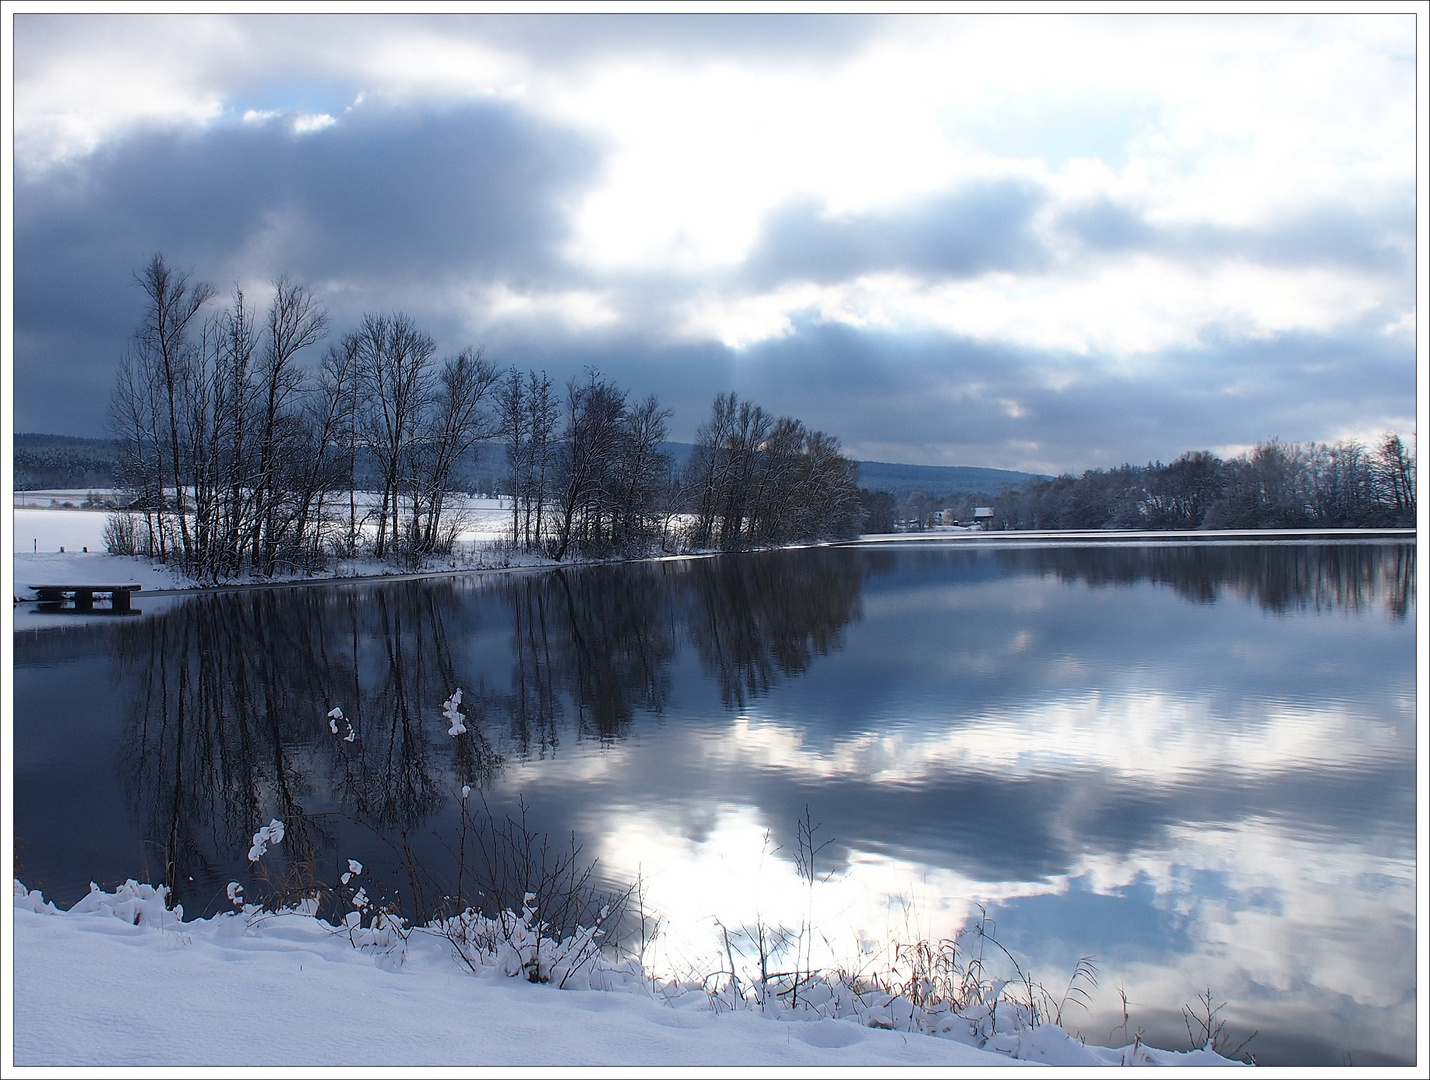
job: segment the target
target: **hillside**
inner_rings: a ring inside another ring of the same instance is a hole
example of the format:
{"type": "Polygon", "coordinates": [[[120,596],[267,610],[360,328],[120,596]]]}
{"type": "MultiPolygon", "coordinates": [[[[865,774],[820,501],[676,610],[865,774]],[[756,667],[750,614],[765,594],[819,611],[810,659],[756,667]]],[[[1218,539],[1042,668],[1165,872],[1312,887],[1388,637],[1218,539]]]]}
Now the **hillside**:
{"type": "Polygon", "coordinates": [[[118,454],[118,445],[111,440],[32,433],[17,433],[14,437],[14,486],[16,490],[106,488],[114,486],[114,469],[118,454]]]}
{"type": "Polygon", "coordinates": [[[860,486],[869,490],[888,491],[901,499],[920,490],[930,495],[967,496],[994,496],[1009,487],[1043,477],[1025,472],[966,466],[928,466],[866,461],[859,461],[860,486]]]}
{"type": "MultiPolygon", "coordinates": [[[[118,446],[112,440],[29,433],[14,436],[14,484],[16,490],[111,487],[118,446]]],[[[1004,489],[1040,477],[1024,472],[964,466],[929,466],[867,461],[858,461],[861,487],[904,498],[919,490],[932,496],[995,496],[1004,489]]],[[[455,478],[459,487],[490,492],[500,485],[499,474],[505,470],[505,460],[499,448],[486,447],[475,463],[464,461],[455,478]]],[[[685,464],[693,450],[692,444],[669,442],[661,444],[679,466],[685,464]]]]}
{"type": "MultiPolygon", "coordinates": [[[[963,466],[930,466],[857,460],[860,487],[875,491],[886,491],[900,499],[918,491],[930,495],[951,497],[996,495],[1006,488],[1035,479],[1047,479],[1036,474],[987,468],[963,466]]],[[[661,444],[661,449],[672,457],[677,466],[684,466],[695,447],[690,443],[666,442],[661,444]]]]}

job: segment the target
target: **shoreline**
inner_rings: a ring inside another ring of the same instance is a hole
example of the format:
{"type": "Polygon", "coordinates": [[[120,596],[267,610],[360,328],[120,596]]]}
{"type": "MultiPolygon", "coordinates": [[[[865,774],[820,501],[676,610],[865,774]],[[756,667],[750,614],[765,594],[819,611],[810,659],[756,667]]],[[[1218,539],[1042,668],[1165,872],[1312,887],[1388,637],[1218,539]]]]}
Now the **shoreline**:
{"type": "MultiPolygon", "coordinates": [[[[702,551],[604,559],[578,559],[561,562],[541,561],[504,565],[453,566],[409,571],[320,575],[142,589],[135,598],[181,596],[221,592],[352,584],[368,582],[396,582],[471,575],[555,570],[572,567],[689,560],[781,550],[874,547],[896,544],[950,543],[973,547],[1108,546],[1266,545],[1271,544],[1402,542],[1416,540],[1416,528],[1340,528],[1179,531],[1128,530],[1012,530],[990,531],[937,528],[918,532],[864,534],[857,538],[732,551],[702,551]]],[[[112,556],[102,552],[69,554],[78,559],[103,558],[128,558],[147,568],[178,574],[164,564],[137,556],[112,556]]],[[[17,550],[12,559],[16,571],[14,604],[39,602],[36,598],[18,596],[19,590],[33,588],[20,582],[19,563],[35,556],[17,550]]],[[[52,557],[52,553],[39,553],[41,557],[52,557]]]]}

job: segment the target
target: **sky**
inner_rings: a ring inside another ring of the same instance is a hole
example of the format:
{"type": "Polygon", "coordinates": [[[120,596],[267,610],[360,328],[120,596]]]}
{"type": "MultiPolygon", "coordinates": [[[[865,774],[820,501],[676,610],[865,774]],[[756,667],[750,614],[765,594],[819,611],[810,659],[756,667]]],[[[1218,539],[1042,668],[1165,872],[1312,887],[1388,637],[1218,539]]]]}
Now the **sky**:
{"type": "Polygon", "coordinates": [[[215,286],[214,316],[238,287],[263,304],[281,273],[309,285],[329,311],[332,342],[371,312],[407,312],[445,354],[480,345],[498,366],[545,370],[560,385],[592,366],[640,399],[654,393],[671,412],[670,437],[687,442],[724,391],[837,436],[855,459],[1061,472],[1174,458],[1191,449],[1234,455],[1263,440],[1333,441],[1416,431],[1417,99],[1417,7],[1382,15],[977,16],[87,15],[17,5],[6,61],[13,91],[13,430],[103,436],[115,371],[144,308],[134,271],[155,255],[215,286]]]}

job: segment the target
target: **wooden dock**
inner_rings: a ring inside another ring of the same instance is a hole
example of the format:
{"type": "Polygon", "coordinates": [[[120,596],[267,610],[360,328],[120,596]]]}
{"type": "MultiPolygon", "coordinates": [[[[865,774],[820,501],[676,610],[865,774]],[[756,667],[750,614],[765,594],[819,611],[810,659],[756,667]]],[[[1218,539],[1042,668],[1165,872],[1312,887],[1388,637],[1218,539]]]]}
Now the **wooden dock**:
{"type": "Polygon", "coordinates": [[[67,598],[72,598],[74,605],[73,610],[78,612],[93,611],[95,594],[108,594],[110,599],[109,613],[126,613],[131,611],[131,594],[143,588],[137,584],[103,585],[64,585],[46,584],[29,586],[36,594],[36,600],[42,603],[63,604],[67,598]]]}

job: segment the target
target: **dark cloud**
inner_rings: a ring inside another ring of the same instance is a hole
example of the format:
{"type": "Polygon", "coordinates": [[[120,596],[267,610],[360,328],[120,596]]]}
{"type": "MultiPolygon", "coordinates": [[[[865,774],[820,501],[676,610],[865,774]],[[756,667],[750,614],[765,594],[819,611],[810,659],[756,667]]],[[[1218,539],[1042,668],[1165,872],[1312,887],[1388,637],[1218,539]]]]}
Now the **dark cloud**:
{"type": "Polygon", "coordinates": [[[856,456],[881,461],[900,451],[906,460],[937,464],[973,464],[1053,473],[1160,459],[1167,462],[1189,450],[1251,443],[1277,437],[1290,441],[1335,438],[1340,430],[1373,429],[1410,412],[1416,390],[1408,345],[1382,335],[1372,319],[1331,336],[1297,332],[1260,339],[1209,334],[1197,345],[1142,359],[1135,369],[1109,369],[1084,356],[977,342],[943,334],[900,334],[810,320],[786,337],[754,345],[741,352],[733,387],[772,411],[799,416],[812,426],[837,434],[856,456]]]}
{"type": "Polygon", "coordinates": [[[702,60],[779,58],[820,60],[839,59],[866,47],[874,33],[891,21],[887,16],[863,14],[633,14],[424,16],[422,22],[445,33],[463,32],[496,46],[512,49],[544,62],[585,61],[614,56],[659,53],[702,60]]]}
{"type": "Polygon", "coordinates": [[[1132,208],[1104,198],[1059,214],[1056,227],[1092,251],[1109,253],[1146,252],[1193,263],[1231,259],[1242,259],[1270,266],[1327,265],[1377,273],[1406,274],[1412,269],[1414,254],[1414,202],[1363,212],[1344,205],[1328,205],[1253,227],[1233,227],[1210,224],[1156,225],[1132,208]]]}
{"type": "MultiPolygon", "coordinates": [[[[1382,333],[1383,314],[1326,334],[1302,332],[1250,339],[1238,328],[1208,327],[1196,344],[1109,367],[1100,357],[982,342],[931,331],[908,333],[825,322],[814,312],[795,313],[791,333],[741,349],[671,338],[666,331],[693,293],[711,283],[666,276],[595,279],[564,261],[571,208],[599,177],[601,150],[587,139],[500,102],[435,110],[360,106],[323,131],[295,137],[290,114],[257,125],[228,122],[194,134],[143,132],[39,177],[19,175],[15,192],[15,429],[84,435],[101,434],[114,371],[144,305],[132,272],[156,251],[227,292],[237,280],[253,291],[284,271],[313,286],[330,308],[335,334],[353,325],[364,310],[407,310],[446,351],[481,343],[499,364],[546,369],[558,384],[592,365],[640,398],[651,392],[672,410],[671,437],[689,441],[718,393],[730,391],[837,436],[854,456],[877,460],[990,466],[1052,473],[1158,459],[1276,437],[1295,442],[1409,422],[1415,379],[1412,346],[1382,333]],[[495,283],[526,293],[577,288],[611,289],[623,317],[612,329],[576,329],[558,319],[490,321],[460,289],[495,283]]],[[[769,216],[755,253],[718,287],[741,291],[788,280],[837,281],[879,270],[945,279],[1042,268],[1049,259],[1032,226],[1046,196],[1036,185],[1009,181],[971,185],[885,211],[834,217],[812,202],[788,203],[769,216]]],[[[1093,252],[1158,251],[1189,261],[1237,256],[1280,265],[1314,262],[1372,270],[1398,267],[1404,234],[1399,217],[1331,210],[1259,229],[1159,228],[1120,204],[1102,201],[1061,217],[1058,227],[1093,252]]]]}
{"type": "Polygon", "coordinates": [[[116,361],[138,318],[143,299],[133,285],[133,270],[157,251],[226,291],[242,275],[250,288],[285,271],[310,284],[339,308],[383,308],[413,300],[446,307],[445,291],[454,279],[500,279],[519,289],[564,273],[556,248],[567,238],[566,199],[590,179],[598,160],[590,144],[499,105],[419,113],[358,109],[324,131],[295,137],[290,118],[213,128],[201,134],[149,133],[125,140],[71,166],[17,182],[15,224],[16,426],[91,434],[100,426],[116,361]]]}
{"type": "Polygon", "coordinates": [[[539,125],[515,110],[493,105],[431,113],[359,108],[327,130],[303,136],[291,134],[291,117],[277,117],[260,124],[225,125],[198,135],[152,134],[121,141],[75,167],[83,172],[58,183],[51,174],[17,192],[18,214],[37,243],[44,243],[46,225],[80,237],[97,226],[118,240],[185,248],[196,258],[210,263],[228,260],[239,246],[268,240],[295,271],[310,277],[440,276],[453,270],[537,275],[556,266],[553,248],[567,236],[563,196],[590,179],[597,160],[593,149],[575,135],[539,125]]]}
{"type": "Polygon", "coordinates": [[[965,278],[996,270],[1030,270],[1046,264],[1044,247],[1032,230],[1032,218],[1047,197],[1038,188],[1020,181],[1006,180],[974,184],[888,211],[835,217],[827,214],[813,200],[788,203],[767,216],[759,243],[744,264],[743,277],[759,287],[794,279],[828,283],[882,271],[902,271],[933,278],[965,278]]]}

